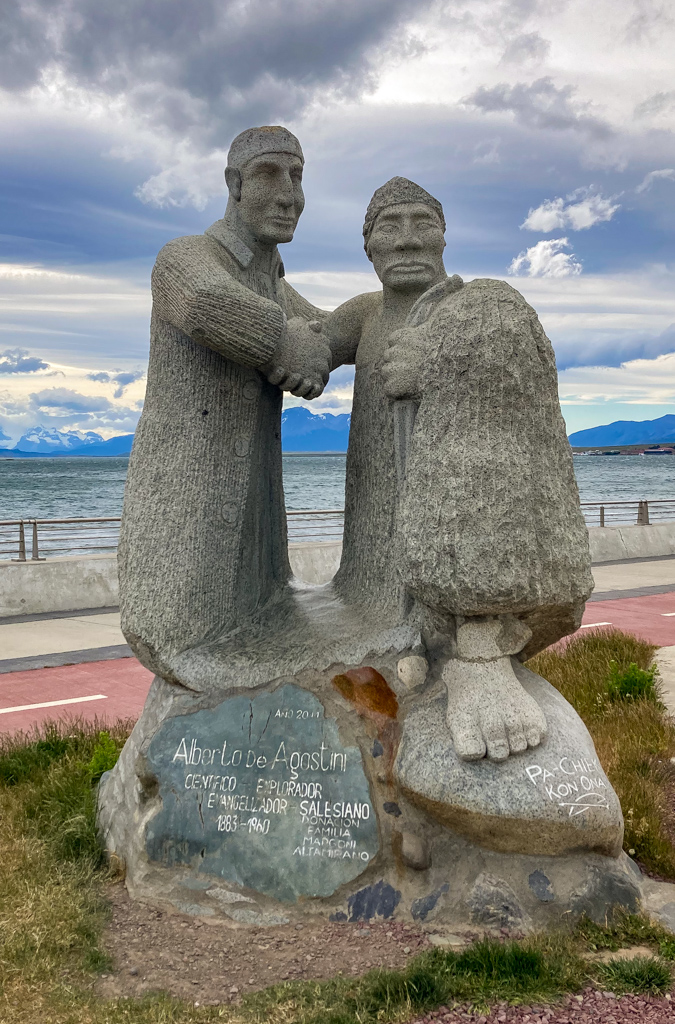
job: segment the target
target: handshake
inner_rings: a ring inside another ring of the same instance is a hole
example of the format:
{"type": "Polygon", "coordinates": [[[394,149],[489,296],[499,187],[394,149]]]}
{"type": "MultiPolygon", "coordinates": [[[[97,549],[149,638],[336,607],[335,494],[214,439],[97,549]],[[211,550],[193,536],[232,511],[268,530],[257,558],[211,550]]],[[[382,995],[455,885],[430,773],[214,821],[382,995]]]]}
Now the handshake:
{"type": "Polygon", "coordinates": [[[321,332],[321,324],[318,320],[308,322],[298,317],[289,319],[272,359],[262,370],[271,384],[278,386],[281,390],[290,392],[295,396],[312,400],[322,393],[329,378],[331,366],[331,352],[327,339],[321,332]]]}

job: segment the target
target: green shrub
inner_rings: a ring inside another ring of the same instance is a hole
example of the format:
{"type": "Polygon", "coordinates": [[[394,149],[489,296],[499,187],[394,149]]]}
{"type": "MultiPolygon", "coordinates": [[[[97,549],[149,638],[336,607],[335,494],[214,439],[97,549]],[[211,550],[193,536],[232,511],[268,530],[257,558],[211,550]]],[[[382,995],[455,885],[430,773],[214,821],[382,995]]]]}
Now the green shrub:
{"type": "Polygon", "coordinates": [[[646,669],[640,668],[635,662],[631,662],[627,669],[621,669],[616,661],[611,661],[609,676],[607,682],[607,691],[611,701],[633,701],[643,699],[658,701],[659,695],[657,689],[656,677],[657,667],[653,665],[646,669]]]}
{"type": "Polygon", "coordinates": [[[120,752],[118,744],[113,740],[108,731],[101,731],[99,735],[90,761],[88,767],[93,782],[97,782],[105,772],[111,770],[116,764],[120,752]]]}

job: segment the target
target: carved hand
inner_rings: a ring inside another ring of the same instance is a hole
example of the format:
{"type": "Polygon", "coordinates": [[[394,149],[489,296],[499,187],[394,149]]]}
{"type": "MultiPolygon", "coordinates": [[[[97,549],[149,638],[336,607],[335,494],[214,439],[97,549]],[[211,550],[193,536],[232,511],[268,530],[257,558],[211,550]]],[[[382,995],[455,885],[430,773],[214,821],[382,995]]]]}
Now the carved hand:
{"type": "Polygon", "coordinates": [[[395,332],[390,336],[388,349],[385,354],[382,366],[385,393],[392,399],[420,399],[422,395],[424,374],[428,366],[429,352],[428,337],[423,327],[405,327],[395,332]]]}
{"type": "Polygon", "coordinates": [[[316,321],[309,322],[297,317],[289,320],[273,358],[267,366],[262,369],[271,383],[299,397],[310,399],[318,397],[322,392],[329,378],[331,358],[331,351],[328,345],[328,341],[321,333],[321,325],[316,321]]]}

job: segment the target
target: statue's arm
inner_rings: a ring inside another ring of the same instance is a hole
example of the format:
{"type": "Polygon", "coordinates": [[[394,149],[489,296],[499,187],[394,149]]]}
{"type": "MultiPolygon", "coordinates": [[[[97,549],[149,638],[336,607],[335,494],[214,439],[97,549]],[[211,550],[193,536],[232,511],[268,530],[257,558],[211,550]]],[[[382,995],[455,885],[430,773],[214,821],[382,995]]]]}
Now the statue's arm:
{"type": "Polygon", "coordinates": [[[315,306],[294,289],[285,279],[283,285],[287,315],[289,319],[297,317],[307,321],[316,321],[323,322],[329,314],[326,310],[315,306]]]}
{"type": "Polygon", "coordinates": [[[332,356],[331,370],[346,364],[353,364],[356,359],[356,353],[365,323],[377,312],[381,305],[381,292],[365,293],[347,301],[330,313],[323,322],[322,330],[329,340],[332,356]]]}
{"type": "Polygon", "coordinates": [[[242,365],[260,368],[267,366],[273,359],[286,328],[286,317],[278,304],[259,295],[242,285],[224,268],[212,247],[219,244],[204,236],[178,238],[169,243],[160,251],[152,275],[153,306],[156,315],[172,324],[199,343],[242,365]]]}

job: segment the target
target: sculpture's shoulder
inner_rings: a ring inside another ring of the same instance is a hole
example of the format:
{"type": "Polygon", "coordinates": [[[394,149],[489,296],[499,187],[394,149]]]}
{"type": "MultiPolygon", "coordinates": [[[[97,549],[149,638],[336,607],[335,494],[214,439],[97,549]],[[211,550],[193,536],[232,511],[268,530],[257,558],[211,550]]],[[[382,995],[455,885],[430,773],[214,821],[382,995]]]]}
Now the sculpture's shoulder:
{"type": "Polygon", "coordinates": [[[206,234],[181,236],[171,240],[164,245],[158,254],[155,265],[156,269],[169,268],[173,265],[182,265],[189,263],[194,265],[207,264],[212,262],[229,264],[232,260],[226,249],[215,239],[206,234]]]}

